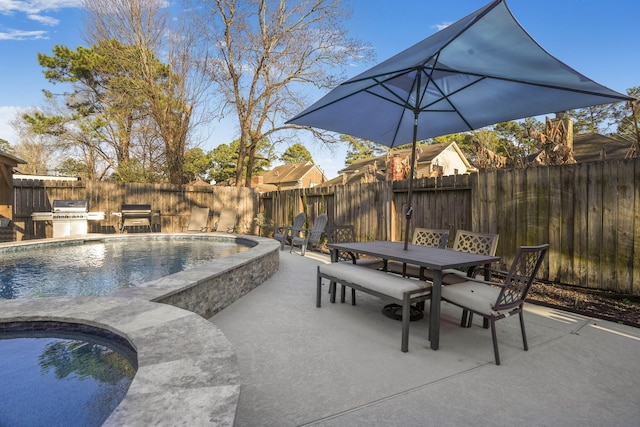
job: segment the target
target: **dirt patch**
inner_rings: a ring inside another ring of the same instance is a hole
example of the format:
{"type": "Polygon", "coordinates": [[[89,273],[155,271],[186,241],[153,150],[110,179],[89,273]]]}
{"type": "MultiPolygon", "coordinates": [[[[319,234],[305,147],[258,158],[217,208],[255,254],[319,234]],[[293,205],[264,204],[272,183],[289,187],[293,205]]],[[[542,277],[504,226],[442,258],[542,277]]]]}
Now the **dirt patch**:
{"type": "Polygon", "coordinates": [[[640,297],[623,295],[610,292],[598,291],[551,283],[545,283],[535,282],[531,289],[527,301],[531,303],[557,308],[591,317],[607,320],[640,328],[640,297]]]}

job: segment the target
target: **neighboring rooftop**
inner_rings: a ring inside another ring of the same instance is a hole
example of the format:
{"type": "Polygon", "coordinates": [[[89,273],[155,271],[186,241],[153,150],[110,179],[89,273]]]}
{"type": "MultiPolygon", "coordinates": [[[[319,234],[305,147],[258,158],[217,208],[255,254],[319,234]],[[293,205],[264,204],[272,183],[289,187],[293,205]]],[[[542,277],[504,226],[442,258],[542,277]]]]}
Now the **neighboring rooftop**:
{"type": "MultiPolygon", "coordinates": [[[[357,160],[340,171],[340,175],[324,183],[323,186],[338,185],[401,179],[405,179],[409,172],[411,148],[391,150],[384,155],[357,160]]],[[[426,144],[419,144],[416,151],[417,160],[416,171],[416,177],[420,178],[425,177],[459,174],[463,174],[475,171],[455,142],[450,143],[426,144]]]]}
{"type": "Polygon", "coordinates": [[[575,135],[573,143],[573,156],[578,163],[606,160],[621,160],[625,159],[631,147],[631,143],[613,136],[602,135],[594,133],[583,134],[575,135]]]}
{"type": "Polygon", "coordinates": [[[262,191],[272,191],[299,188],[310,188],[321,184],[326,181],[326,178],[318,166],[310,162],[301,162],[299,163],[286,164],[277,166],[261,175],[254,178],[253,186],[262,191]]]}

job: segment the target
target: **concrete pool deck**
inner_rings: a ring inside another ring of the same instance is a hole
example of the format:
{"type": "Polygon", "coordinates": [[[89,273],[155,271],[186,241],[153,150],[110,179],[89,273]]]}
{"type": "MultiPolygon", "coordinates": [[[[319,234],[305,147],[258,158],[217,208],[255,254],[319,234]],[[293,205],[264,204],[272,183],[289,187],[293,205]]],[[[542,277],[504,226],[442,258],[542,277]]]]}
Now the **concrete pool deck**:
{"type": "Polygon", "coordinates": [[[436,426],[486,425],[497,426],[529,425],[546,426],[631,426],[640,423],[640,329],[533,305],[526,306],[525,320],[530,350],[524,352],[517,318],[497,322],[502,365],[494,365],[490,333],[477,318],[472,329],[459,328],[460,310],[443,302],[439,351],[430,350],[427,339],[428,319],[411,323],[408,354],[400,352],[400,323],[380,314],[384,301],[358,292],[357,305],[330,303],[325,292],[322,308],[315,308],[315,273],[318,263],[329,262],[328,258],[308,251],[306,257],[281,250],[279,271],[260,286],[210,319],[224,333],[236,352],[242,386],[235,425],[239,427],[254,426],[371,426],[375,425],[436,426]]]}

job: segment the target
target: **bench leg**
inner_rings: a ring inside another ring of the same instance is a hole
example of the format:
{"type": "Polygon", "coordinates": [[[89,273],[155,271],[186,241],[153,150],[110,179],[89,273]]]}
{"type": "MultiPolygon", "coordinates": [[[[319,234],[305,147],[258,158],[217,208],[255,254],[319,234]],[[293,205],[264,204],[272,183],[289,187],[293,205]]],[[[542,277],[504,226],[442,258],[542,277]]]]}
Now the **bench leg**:
{"type": "Polygon", "coordinates": [[[404,295],[402,310],[402,343],[401,348],[402,352],[407,352],[408,350],[409,329],[410,321],[410,298],[408,294],[404,295]]]}
{"type": "Polygon", "coordinates": [[[336,282],[332,281],[330,283],[329,289],[330,297],[330,301],[331,303],[335,303],[336,299],[336,282]]]}
{"type": "MultiPolygon", "coordinates": [[[[341,303],[345,303],[346,299],[346,286],[342,285],[341,286],[341,303]]],[[[356,305],[356,292],[354,288],[351,288],[351,291],[352,305],[356,305]]]]}

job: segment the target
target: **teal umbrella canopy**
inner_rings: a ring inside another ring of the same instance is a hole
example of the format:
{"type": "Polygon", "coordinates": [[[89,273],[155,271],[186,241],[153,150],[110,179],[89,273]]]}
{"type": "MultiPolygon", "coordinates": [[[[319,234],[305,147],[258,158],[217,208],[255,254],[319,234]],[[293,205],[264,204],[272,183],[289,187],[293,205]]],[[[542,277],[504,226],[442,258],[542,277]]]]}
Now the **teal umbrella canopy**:
{"type": "MultiPolygon", "coordinates": [[[[515,19],[504,0],[496,0],[402,52],[339,85],[315,103],[291,119],[287,123],[318,128],[371,140],[392,147],[412,142],[414,147],[411,164],[413,177],[416,141],[447,134],[467,131],[505,121],[632,99],[597,83],[561,62],[541,47],[515,19]]],[[[407,219],[411,216],[412,180],[410,180],[407,219]]],[[[408,238],[408,225],[405,234],[405,249],[408,238]]]]}
{"type": "Polygon", "coordinates": [[[418,115],[416,138],[422,140],[441,135],[472,130],[500,122],[590,106],[628,100],[629,97],[598,84],[556,59],[541,47],[516,21],[504,0],[496,0],[404,51],[341,84],[315,103],[288,121],[288,123],[310,126],[371,140],[391,147],[413,142],[414,120],[418,115]]]}

